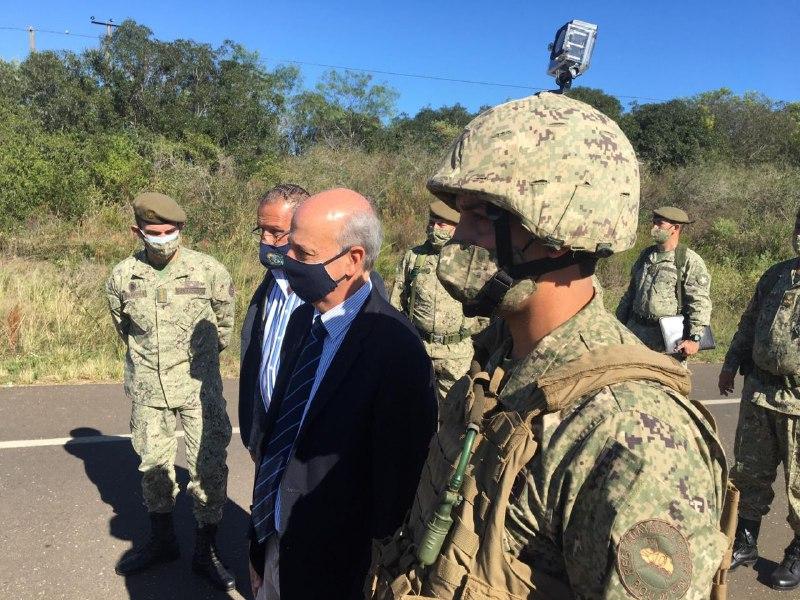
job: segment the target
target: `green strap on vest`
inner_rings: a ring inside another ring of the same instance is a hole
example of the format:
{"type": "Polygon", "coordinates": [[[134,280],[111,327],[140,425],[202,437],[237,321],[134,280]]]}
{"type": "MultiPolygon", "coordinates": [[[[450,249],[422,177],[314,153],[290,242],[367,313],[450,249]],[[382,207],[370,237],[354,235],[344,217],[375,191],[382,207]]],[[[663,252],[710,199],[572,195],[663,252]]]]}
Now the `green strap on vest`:
{"type": "MultiPolygon", "coordinates": [[[[408,308],[408,317],[412,320],[416,297],[416,280],[425,262],[427,255],[423,253],[419,253],[416,257],[414,265],[410,273],[407,281],[409,301],[408,308]]],[[[426,243],[426,250],[430,245],[426,243]]]]}

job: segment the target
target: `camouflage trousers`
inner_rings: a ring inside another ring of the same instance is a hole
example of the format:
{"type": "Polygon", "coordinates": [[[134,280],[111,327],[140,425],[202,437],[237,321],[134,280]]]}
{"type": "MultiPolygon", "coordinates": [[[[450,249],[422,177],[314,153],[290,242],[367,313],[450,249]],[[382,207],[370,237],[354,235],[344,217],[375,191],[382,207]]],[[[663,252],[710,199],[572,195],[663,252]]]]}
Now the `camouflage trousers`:
{"type": "Polygon", "coordinates": [[[772,488],[779,464],[783,464],[788,502],[788,523],[796,534],[800,535],[800,443],[800,416],[787,415],[752,403],[753,394],[760,385],[753,377],[746,377],[741,402],[734,449],[735,462],[731,472],[731,478],[740,491],[739,516],[747,519],[758,520],[769,513],[774,494],[772,488]]]}
{"type": "Polygon", "coordinates": [[[467,356],[440,358],[433,358],[432,360],[436,384],[436,396],[440,406],[452,385],[469,371],[472,355],[467,356]]]}
{"type": "Polygon", "coordinates": [[[149,512],[172,512],[179,487],[176,481],[174,463],[177,448],[176,425],[179,417],[184,431],[187,462],[190,480],[187,489],[194,499],[194,515],[200,525],[212,524],[220,522],[227,497],[227,447],[231,438],[231,425],[225,409],[224,399],[192,403],[179,408],[152,407],[137,403],[132,404],[131,429],[133,446],[141,460],[139,469],[142,474],[142,486],[144,503],[149,512]]]}

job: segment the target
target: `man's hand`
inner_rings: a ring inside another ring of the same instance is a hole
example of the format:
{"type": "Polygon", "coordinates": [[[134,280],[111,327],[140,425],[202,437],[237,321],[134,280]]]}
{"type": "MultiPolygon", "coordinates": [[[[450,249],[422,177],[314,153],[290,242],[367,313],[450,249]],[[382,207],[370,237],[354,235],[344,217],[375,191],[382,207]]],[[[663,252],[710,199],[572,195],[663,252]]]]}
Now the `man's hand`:
{"type": "Polygon", "coordinates": [[[732,393],[734,389],[735,371],[730,371],[722,370],[719,375],[718,384],[719,391],[723,396],[727,396],[732,393]]]}
{"type": "Polygon", "coordinates": [[[250,561],[248,561],[251,588],[253,599],[257,598],[258,593],[263,583],[262,578],[258,575],[250,561]]]}
{"type": "Polygon", "coordinates": [[[690,356],[696,354],[699,350],[700,343],[690,340],[683,340],[681,343],[676,345],[675,350],[676,353],[680,353],[686,356],[690,356]]]}

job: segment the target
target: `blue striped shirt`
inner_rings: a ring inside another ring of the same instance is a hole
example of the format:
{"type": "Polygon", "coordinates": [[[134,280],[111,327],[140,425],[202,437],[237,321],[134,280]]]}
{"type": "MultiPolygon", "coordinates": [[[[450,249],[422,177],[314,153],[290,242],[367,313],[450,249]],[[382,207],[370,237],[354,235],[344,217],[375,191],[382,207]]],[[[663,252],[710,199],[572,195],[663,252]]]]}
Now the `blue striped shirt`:
{"type": "Polygon", "coordinates": [[[280,351],[288,322],[292,312],[304,302],[289,290],[288,283],[282,270],[273,270],[272,274],[275,281],[264,307],[263,318],[263,334],[262,357],[259,373],[259,379],[261,395],[265,411],[269,408],[276,378],[280,363],[280,351]]]}
{"type": "MultiPolygon", "coordinates": [[[[315,380],[307,403],[304,410],[303,419],[304,420],[315,395],[344,339],[352,322],[361,309],[372,289],[372,282],[368,279],[355,293],[340,304],[320,315],[321,321],[325,328],[327,334],[323,344],[322,352],[315,376],[315,380]]],[[[282,533],[279,528],[280,520],[281,495],[280,489],[276,500],[275,513],[276,532],[282,533]]],[[[321,314],[315,310],[314,317],[321,314]]]]}

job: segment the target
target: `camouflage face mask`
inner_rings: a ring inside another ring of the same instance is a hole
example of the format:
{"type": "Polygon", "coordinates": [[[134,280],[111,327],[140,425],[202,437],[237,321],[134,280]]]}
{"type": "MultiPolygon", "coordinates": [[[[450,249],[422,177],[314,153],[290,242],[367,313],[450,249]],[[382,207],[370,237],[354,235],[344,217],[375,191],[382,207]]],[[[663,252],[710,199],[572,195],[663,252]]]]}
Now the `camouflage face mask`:
{"type": "Polygon", "coordinates": [[[664,244],[670,237],[670,231],[654,226],[651,230],[651,236],[654,241],[658,244],[664,244]]]}
{"type": "MultiPolygon", "coordinates": [[[[496,253],[481,247],[459,242],[446,244],[442,249],[437,270],[437,277],[445,289],[453,298],[462,303],[465,316],[490,316],[504,312],[514,312],[536,289],[536,282],[530,278],[515,280],[499,268],[496,253]]],[[[521,262],[520,252],[514,251],[515,262],[521,262]]]]}
{"type": "Polygon", "coordinates": [[[426,231],[429,243],[435,248],[441,248],[452,238],[452,234],[437,227],[429,225],[426,231]]]}
{"type": "Polygon", "coordinates": [[[159,259],[165,260],[172,256],[177,251],[181,244],[181,239],[180,232],[177,231],[166,236],[154,236],[143,234],[143,238],[144,244],[151,255],[159,259]]]}

